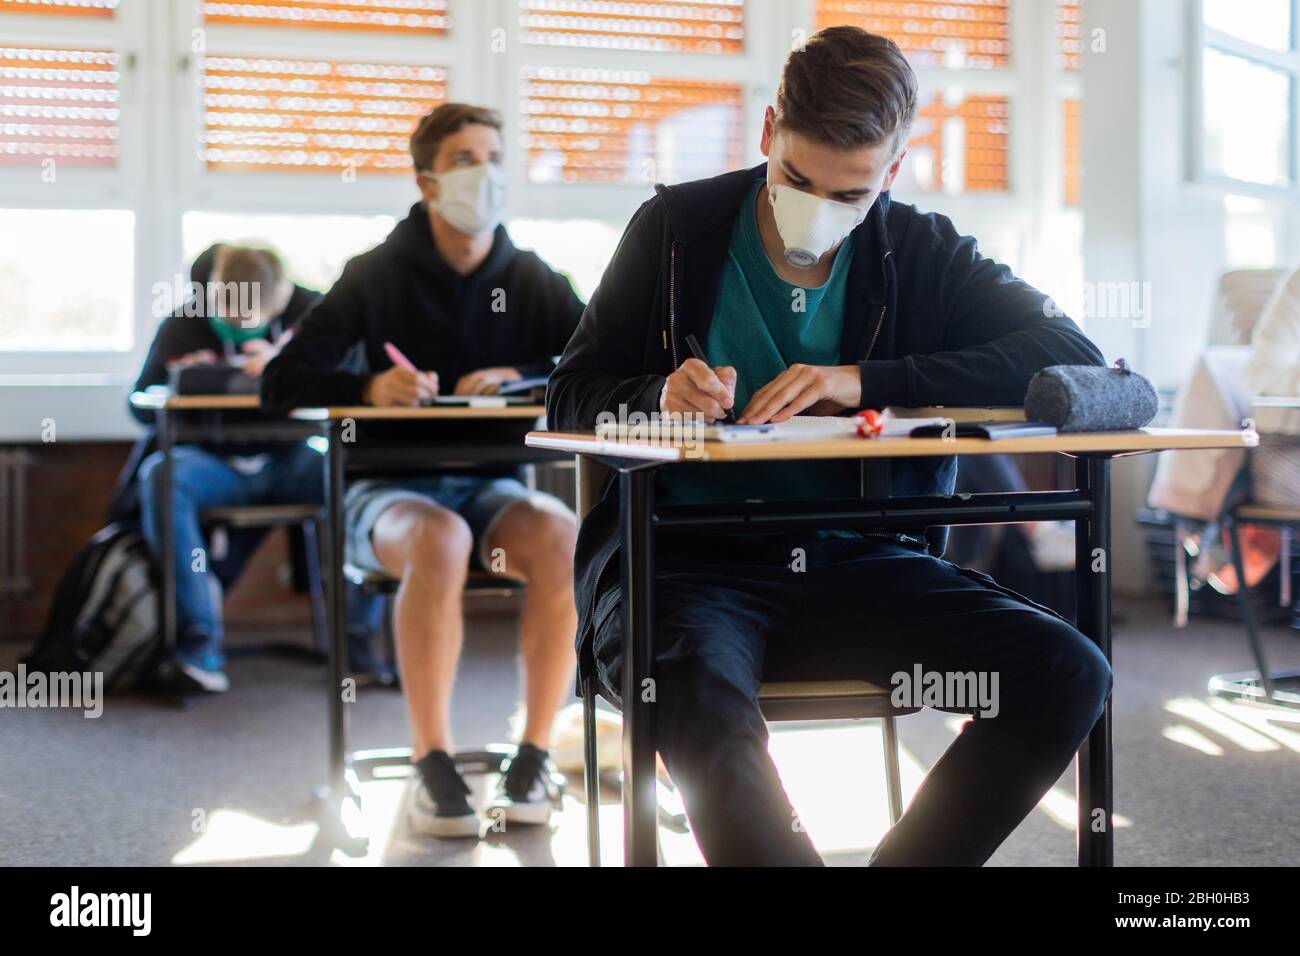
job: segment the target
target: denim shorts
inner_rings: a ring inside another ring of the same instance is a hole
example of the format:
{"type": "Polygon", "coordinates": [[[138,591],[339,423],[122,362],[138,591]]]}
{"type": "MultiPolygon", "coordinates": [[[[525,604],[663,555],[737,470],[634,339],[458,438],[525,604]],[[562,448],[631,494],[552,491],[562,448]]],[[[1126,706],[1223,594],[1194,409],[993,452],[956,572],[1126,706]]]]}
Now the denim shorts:
{"type": "Polygon", "coordinates": [[[406,481],[362,480],[348,488],[344,504],[346,528],[345,561],[368,572],[387,573],[373,550],[372,533],[381,513],[400,501],[431,501],[457,514],[464,519],[472,532],[475,545],[472,562],[477,571],[490,568],[491,559],[485,550],[490,532],[503,512],[516,502],[532,500],[536,495],[515,478],[465,475],[443,475],[406,481]]]}

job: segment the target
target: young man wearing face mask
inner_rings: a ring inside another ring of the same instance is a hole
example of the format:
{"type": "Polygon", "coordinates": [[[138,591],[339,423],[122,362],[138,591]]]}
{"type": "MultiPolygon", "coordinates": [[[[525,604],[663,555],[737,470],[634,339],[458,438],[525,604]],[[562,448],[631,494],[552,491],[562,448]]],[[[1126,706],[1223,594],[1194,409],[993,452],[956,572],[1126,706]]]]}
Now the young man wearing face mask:
{"type": "MultiPolygon", "coordinates": [[[[1055,364],[1101,364],[1101,354],[1069,319],[1048,317],[1044,296],[980,253],[947,219],[889,199],[916,108],[916,77],[894,43],[855,28],[821,31],[789,57],[762,135],[763,167],[658,190],[636,213],[550,383],[548,419],[555,430],[592,429],[602,413],[689,413],[716,420],[732,408],[741,423],[780,422],[800,413],[826,415],[887,406],[1016,404],[1036,370],[1055,364]],[[690,358],[688,334],[701,342],[710,362],[690,358]]],[[[821,860],[797,819],[767,752],[767,731],[755,698],[765,671],[786,680],[863,679],[885,687],[919,663],[926,672],[987,674],[998,679],[997,708],[965,727],[872,857],[877,865],[982,865],[1064,771],[1100,713],[1112,679],[1098,648],[1066,621],[973,573],[930,556],[921,528],[910,534],[659,534],[656,539],[655,720],[659,750],[682,795],[697,840],[709,864],[819,864],[821,860]]],[[[623,625],[617,555],[618,495],[612,485],[582,524],[576,566],[582,668],[599,676],[607,696],[621,691],[623,625]]],[[[793,462],[671,470],[660,478],[657,500],[692,503],[859,497],[857,463],[793,462]]],[[[893,496],[951,494],[954,459],[902,459],[892,464],[893,496]]],[[[856,812],[856,798],[846,795],[845,813],[856,812]]]]}
{"type": "MultiPolygon", "coordinates": [[[[263,378],[262,405],[275,411],[306,405],[412,406],[443,391],[460,395],[490,394],[506,382],[549,373],[577,324],[583,307],[567,280],[534,254],[516,249],[500,220],[505,202],[501,121],[494,111],[461,104],[445,104],[421,119],[410,141],[421,200],[380,246],[350,261],[342,276],[263,378]],[[343,355],[360,343],[372,375],[334,371],[343,355]],[[394,345],[419,371],[396,366],[385,346],[394,345]]],[[[345,504],[348,523],[347,558],[353,564],[400,579],[393,614],[400,673],[413,734],[418,774],[407,812],[414,829],[436,836],[476,836],[481,824],[451,758],[450,700],[462,639],[461,595],[469,569],[492,570],[497,548],[506,556],[504,573],[528,583],[520,627],[527,715],[519,751],[508,767],[493,805],[512,823],[544,823],[556,798],[547,751],[553,717],[572,687],[574,615],[571,565],[577,521],[557,498],[527,490],[512,472],[486,471],[403,481],[360,481],[350,486],[345,504]]]]}

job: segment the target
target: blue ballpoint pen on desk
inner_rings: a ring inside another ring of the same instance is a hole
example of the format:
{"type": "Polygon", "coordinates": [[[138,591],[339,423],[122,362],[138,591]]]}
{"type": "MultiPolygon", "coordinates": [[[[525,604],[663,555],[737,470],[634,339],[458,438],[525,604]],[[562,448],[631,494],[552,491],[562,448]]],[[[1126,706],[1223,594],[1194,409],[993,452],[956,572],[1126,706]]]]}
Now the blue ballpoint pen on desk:
{"type": "MultiPolygon", "coordinates": [[[[686,337],[686,342],[694,357],[709,365],[708,359],[698,340],[694,334],[688,334],[686,337]]],[[[737,423],[732,409],[724,409],[723,423],[733,425],[737,423]]]]}

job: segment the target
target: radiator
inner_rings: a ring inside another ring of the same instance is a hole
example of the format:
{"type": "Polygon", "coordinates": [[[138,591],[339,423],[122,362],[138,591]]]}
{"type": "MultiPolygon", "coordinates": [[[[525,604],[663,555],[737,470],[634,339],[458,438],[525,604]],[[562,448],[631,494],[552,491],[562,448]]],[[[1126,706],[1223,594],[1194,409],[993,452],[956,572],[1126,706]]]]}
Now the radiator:
{"type": "Polygon", "coordinates": [[[30,580],[27,573],[25,547],[26,535],[25,531],[27,475],[32,457],[23,448],[0,448],[0,600],[22,596],[30,591],[30,580]]]}

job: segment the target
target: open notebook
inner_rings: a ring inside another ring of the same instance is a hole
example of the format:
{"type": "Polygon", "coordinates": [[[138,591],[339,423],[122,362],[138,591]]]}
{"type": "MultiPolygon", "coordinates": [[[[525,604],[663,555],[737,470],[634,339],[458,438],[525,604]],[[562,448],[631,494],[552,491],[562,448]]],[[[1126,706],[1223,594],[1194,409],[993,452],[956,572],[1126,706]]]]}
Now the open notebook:
{"type": "MultiPolygon", "coordinates": [[[[826,416],[796,416],[785,423],[759,425],[740,425],[655,422],[636,427],[626,426],[622,428],[616,423],[598,427],[597,435],[604,439],[633,439],[672,442],[691,440],[716,441],[731,443],[789,441],[817,441],[857,437],[857,420],[850,417],[826,416]]],[[[1002,438],[1053,435],[1056,431],[1053,427],[1036,423],[1009,421],[986,422],[959,421],[946,417],[900,417],[886,411],[880,438],[935,437],[951,434],[955,437],[976,437],[994,440],[1002,438]]]]}

